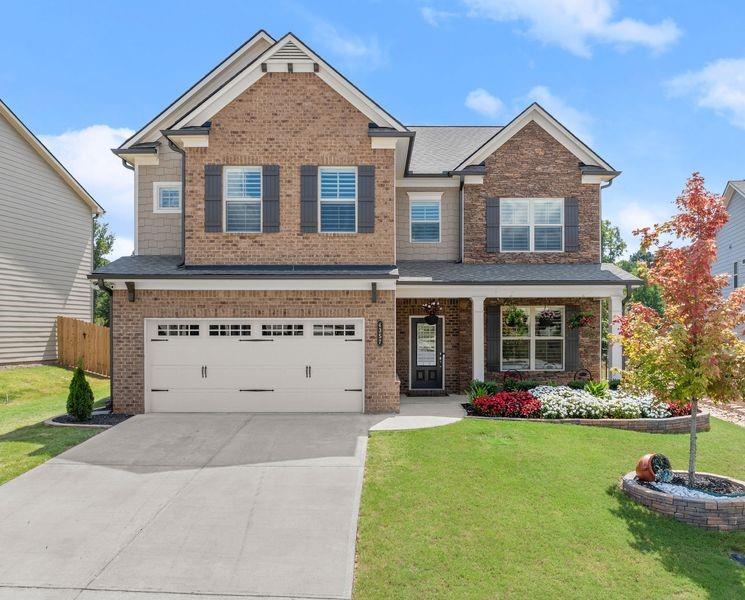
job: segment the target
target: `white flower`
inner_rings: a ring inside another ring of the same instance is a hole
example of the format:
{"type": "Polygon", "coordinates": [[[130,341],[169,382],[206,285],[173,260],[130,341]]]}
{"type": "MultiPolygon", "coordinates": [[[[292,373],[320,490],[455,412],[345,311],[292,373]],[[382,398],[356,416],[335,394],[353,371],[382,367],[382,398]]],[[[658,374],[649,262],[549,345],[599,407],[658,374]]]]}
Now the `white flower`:
{"type": "Polygon", "coordinates": [[[635,396],[619,390],[611,390],[606,398],[598,398],[588,392],[563,386],[539,386],[530,390],[533,395],[541,401],[541,416],[548,419],[567,418],[665,418],[670,416],[670,412],[665,405],[657,402],[651,395],[641,396],[635,396]]]}

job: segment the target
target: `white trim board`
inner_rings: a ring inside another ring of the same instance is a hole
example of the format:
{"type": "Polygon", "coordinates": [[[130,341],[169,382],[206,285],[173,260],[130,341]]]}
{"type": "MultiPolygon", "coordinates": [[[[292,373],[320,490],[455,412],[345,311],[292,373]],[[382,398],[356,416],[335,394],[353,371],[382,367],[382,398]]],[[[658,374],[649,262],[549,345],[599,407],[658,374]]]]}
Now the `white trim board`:
{"type": "Polygon", "coordinates": [[[475,297],[498,298],[603,298],[615,296],[622,298],[625,292],[625,285],[573,285],[569,284],[539,285],[451,285],[434,283],[430,284],[419,283],[406,285],[405,280],[399,279],[396,288],[396,298],[464,298],[475,297]]]}
{"type": "MultiPolygon", "coordinates": [[[[378,280],[374,279],[222,279],[141,279],[134,277],[125,279],[135,283],[135,296],[138,290],[206,290],[285,291],[314,291],[318,290],[339,291],[349,290],[360,291],[371,291],[371,284],[376,282],[378,291],[391,291],[396,289],[395,280],[391,279],[378,280]]],[[[126,289],[124,279],[109,280],[104,277],[108,285],[114,289],[126,289]]]]}

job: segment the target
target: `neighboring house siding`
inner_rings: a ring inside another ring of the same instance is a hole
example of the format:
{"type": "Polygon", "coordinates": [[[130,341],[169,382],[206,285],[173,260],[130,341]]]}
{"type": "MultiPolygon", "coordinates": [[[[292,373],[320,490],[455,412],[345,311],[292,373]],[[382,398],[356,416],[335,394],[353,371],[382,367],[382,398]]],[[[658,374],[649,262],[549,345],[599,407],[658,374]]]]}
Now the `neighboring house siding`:
{"type": "Polygon", "coordinates": [[[728,274],[728,282],[723,292],[727,297],[733,289],[733,275],[734,263],[738,262],[739,287],[745,287],[745,247],[745,197],[735,190],[728,206],[729,220],[717,235],[717,258],[713,266],[713,274],[728,274]]]}
{"type": "Polygon", "coordinates": [[[469,263],[600,263],[600,193],[598,184],[582,184],[578,159],[535,122],[531,122],[485,160],[486,172],[483,185],[465,185],[464,262],[469,263]],[[578,197],[579,213],[579,252],[547,252],[539,253],[521,252],[503,253],[486,251],[486,198],[520,198],[565,197],[578,197]]]}
{"type": "Polygon", "coordinates": [[[56,360],[55,322],[58,314],[90,321],[92,310],[92,291],[86,276],[91,270],[92,223],[91,210],[19,134],[4,119],[0,118],[0,248],[0,363],[56,360]]]}
{"type": "Polygon", "coordinates": [[[161,138],[159,150],[159,165],[145,165],[137,167],[137,233],[138,239],[137,254],[150,255],[177,255],[181,253],[181,216],[177,213],[154,213],[153,183],[157,182],[176,182],[181,180],[180,154],[170,149],[167,140],[161,138]]]}
{"type": "Polygon", "coordinates": [[[186,164],[186,262],[190,264],[315,264],[393,264],[395,259],[394,202],[394,174],[393,149],[372,150],[368,130],[369,118],[361,113],[313,73],[286,73],[272,72],[267,74],[212,118],[208,148],[188,148],[186,164]],[[205,232],[204,181],[205,164],[258,166],[279,165],[279,202],[280,230],[275,233],[239,233],[205,232]],[[302,165],[337,166],[375,166],[375,211],[374,232],[350,234],[301,233],[300,206],[300,169],[302,165]]]}
{"type": "Polygon", "coordinates": [[[459,231],[459,188],[452,187],[437,191],[442,193],[440,211],[440,243],[410,243],[410,206],[409,191],[423,192],[422,189],[397,188],[396,195],[397,260],[459,260],[460,256],[459,231]]]}

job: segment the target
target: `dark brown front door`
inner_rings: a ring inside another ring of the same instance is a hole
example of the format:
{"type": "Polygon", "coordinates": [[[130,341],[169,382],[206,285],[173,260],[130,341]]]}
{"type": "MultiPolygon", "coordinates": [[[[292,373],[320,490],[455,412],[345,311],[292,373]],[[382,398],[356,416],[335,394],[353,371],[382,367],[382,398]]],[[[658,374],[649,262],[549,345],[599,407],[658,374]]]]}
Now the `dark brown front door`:
{"type": "Polygon", "coordinates": [[[411,376],[410,389],[443,389],[443,319],[438,316],[436,324],[428,324],[423,317],[411,318],[411,337],[410,344],[411,376]]]}

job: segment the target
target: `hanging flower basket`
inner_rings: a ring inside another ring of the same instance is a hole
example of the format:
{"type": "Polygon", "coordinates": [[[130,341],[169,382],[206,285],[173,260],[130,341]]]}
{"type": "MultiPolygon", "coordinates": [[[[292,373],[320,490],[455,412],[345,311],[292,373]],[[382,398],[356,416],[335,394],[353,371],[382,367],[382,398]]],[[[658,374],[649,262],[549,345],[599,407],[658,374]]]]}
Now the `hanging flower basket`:
{"type": "Polygon", "coordinates": [[[515,306],[509,307],[504,316],[505,325],[511,328],[519,329],[527,326],[528,316],[524,310],[515,306]]]}
{"type": "Polygon", "coordinates": [[[434,300],[423,305],[426,315],[424,319],[426,324],[433,325],[437,324],[438,320],[438,314],[441,310],[441,306],[439,302],[434,300]]]}
{"type": "Polygon", "coordinates": [[[536,314],[536,322],[537,326],[541,328],[550,327],[556,323],[560,319],[561,315],[558,310],[549,309],[545,309],[536,314]]]}
{"type": "Polygon", "coordinates": [[[567,326],[571,329],[579,329],[589,325],[593,322],[594,316],[593,312],[580,312],[568,322],[567,326]]]}

